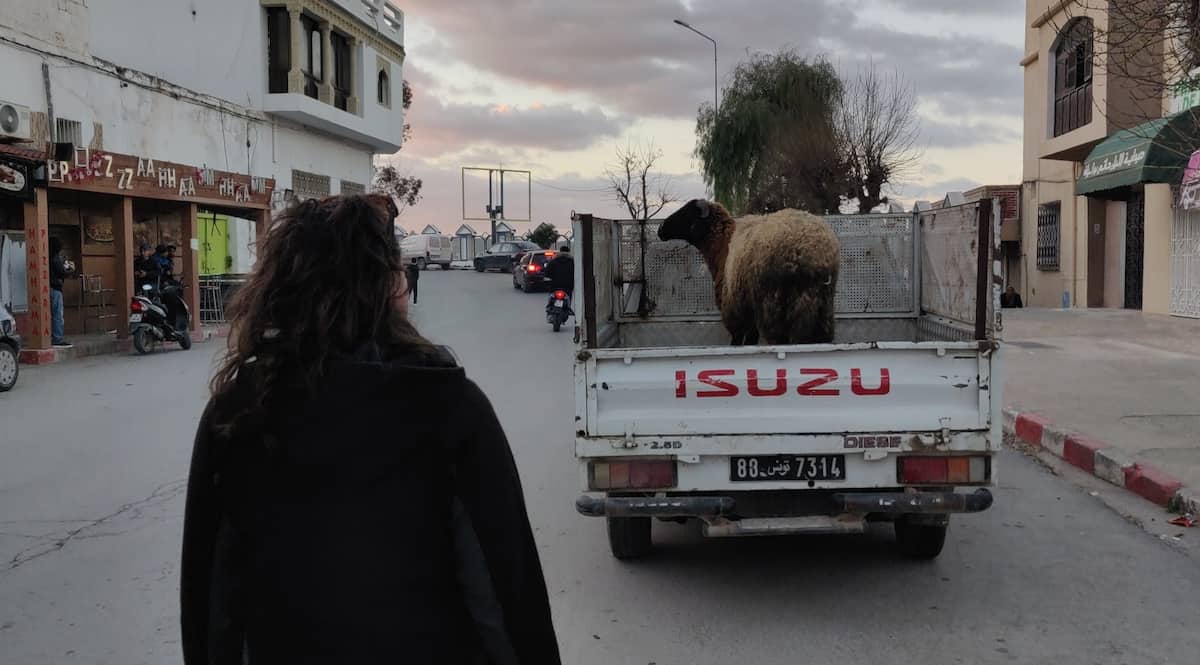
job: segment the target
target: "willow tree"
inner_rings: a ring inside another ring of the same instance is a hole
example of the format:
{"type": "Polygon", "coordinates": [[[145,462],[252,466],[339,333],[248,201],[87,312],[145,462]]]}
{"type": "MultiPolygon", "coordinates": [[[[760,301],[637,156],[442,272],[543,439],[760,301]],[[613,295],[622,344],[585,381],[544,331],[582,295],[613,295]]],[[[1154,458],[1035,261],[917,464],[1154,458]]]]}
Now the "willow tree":
{"type": "Polygon", "coordinates": [[[719,111],[705,104],[698,113],[696,156],[700,161],[703,176],[715,199],[737,214],[768,212],[790,207],[818,213],[836,212],[851,193],[846,152],[837,127],[837,113],[844,89],[832,64],[822,59],[807,60],[789,49],[772,54],[757,54],[735,67],[729,86],[725,89],[719,111]]]}

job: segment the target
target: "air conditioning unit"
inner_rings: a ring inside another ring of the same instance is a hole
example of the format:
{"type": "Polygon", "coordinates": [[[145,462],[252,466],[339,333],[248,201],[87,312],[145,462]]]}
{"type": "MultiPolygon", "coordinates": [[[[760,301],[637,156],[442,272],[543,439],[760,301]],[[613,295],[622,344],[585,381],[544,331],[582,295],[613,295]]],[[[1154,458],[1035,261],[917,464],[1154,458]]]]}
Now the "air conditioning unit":
{"type": "Polygon", "coordinates": [[[31,110],[27,107],[7,102],[0,101],[0,142],[27,141],[32,138],[31,115],[31,110]]]}

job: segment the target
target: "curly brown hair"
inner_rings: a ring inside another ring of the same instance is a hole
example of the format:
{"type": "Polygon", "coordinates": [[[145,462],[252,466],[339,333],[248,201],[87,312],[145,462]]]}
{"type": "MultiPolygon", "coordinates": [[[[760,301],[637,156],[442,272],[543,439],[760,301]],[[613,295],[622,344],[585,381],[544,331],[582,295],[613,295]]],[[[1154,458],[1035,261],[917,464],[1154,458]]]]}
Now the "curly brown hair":
{"type": "Polygon", "coordinates": [[[382,195],[355,195],[303,201],[275,217],[270,230],[260,239],[257,265],[228,307],[231,325],[227,351],[212,381],[214,425],[225,435],[268,432],[276,409],[293,399],[313,395],[335,357],[353,355],[370,344],[385,357],[410,353],[434,354],[433,346],[421,336],[396,306],[403,266],[392,223],[395,207],[382,195]]]}

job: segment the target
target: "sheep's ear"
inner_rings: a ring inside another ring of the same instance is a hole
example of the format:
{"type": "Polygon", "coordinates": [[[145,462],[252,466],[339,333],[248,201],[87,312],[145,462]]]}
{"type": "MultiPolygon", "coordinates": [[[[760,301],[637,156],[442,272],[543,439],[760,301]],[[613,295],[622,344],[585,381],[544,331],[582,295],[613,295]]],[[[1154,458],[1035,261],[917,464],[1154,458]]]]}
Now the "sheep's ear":
{"type": "Polygon", "coordinates": [[[698,199],[696,202],[700,212],[699,217],[702,219],[708,219],[710,212],[710,206],[708,201],[703,199],[698,199]]]}

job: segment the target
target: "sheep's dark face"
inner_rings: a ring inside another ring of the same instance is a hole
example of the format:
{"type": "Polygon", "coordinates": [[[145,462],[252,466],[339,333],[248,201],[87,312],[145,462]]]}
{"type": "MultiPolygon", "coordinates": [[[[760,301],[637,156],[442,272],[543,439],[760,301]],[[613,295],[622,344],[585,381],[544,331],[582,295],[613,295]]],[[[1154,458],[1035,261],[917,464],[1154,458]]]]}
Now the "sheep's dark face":
{"type": "Polygon", "coordinates": [[[659,229],[658,233],[660,240],[666,241],[675,240],[684,240],[694,245],[700,244],[707,236],[711,228],[711,206],[708,201],[701,199],[693,199],[682,206],[664,220],[659,229]]]}

